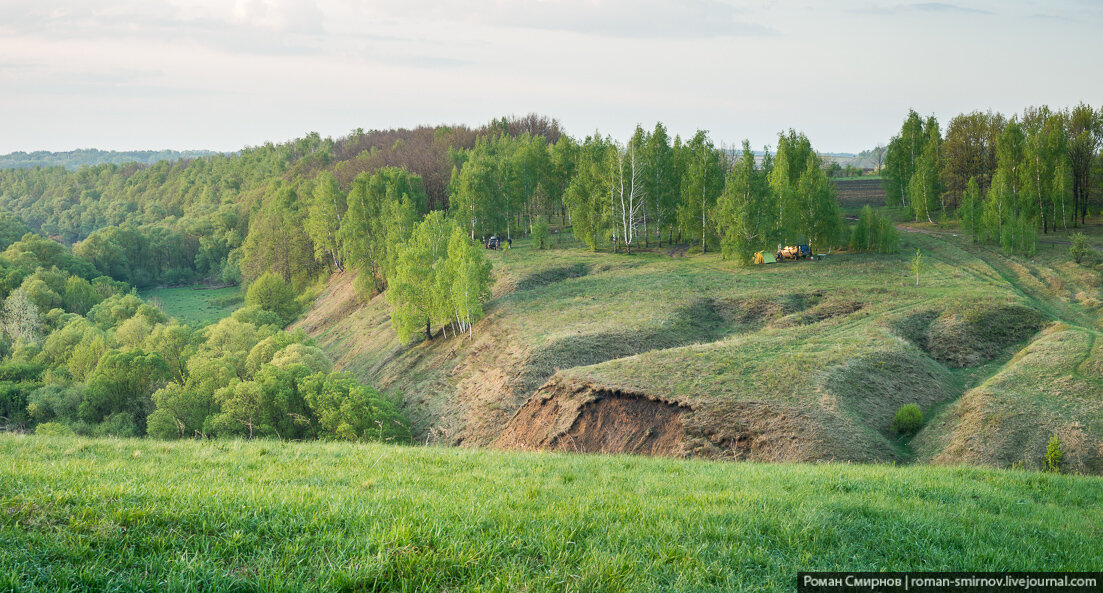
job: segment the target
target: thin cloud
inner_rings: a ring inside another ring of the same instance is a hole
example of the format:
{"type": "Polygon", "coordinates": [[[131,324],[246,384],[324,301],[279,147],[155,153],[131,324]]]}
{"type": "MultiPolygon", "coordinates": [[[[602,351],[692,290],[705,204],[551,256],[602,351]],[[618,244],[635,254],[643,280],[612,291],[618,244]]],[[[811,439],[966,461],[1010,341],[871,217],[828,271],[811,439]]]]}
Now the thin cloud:
{"type": "Polygon", "coordinates": [[[924,2],[896,5],[871,5],[860,8],[852,9],[851,12],[864,14],[883,15],[895,15],[920,12],[926,13],[989,15],[996,14],[988,10],[941,2],[924,2]]]}
{"type": "Polygon", "coordinates": [[[924,3],[919,3],[911,4],[910,8],[918,11],[929,12],[940,12],[944,13],[948,12],[961,13],[990,15],[995,13],[988,10],[980,9],[957,5],[939,2],[928,2],[924,3]]]}
{"type": "Polygon", "coordinates": [[[243,0],[234,5],[205,6],[201,5],[178,6],[164,3],[117,0],[111,4],[91,6],[83,2],[60,0],[7,0],[0,8],[0,29],[14,35],[66,40],[106,40],[137,39],[176,42],[183,41],[234,53],[290,55],[310,55],[319,53],[324,32],[323,15],[315,0],[243,0]]]}
{"type": "Polygon", "coordinates": [[[746,20],[740,10],[728,3],[717,0],[689,0],[682,2],[659,0],[515,0],[478,3],[474,6],[439,0],[378,0],[364,10],[377,19],[444,22],[484,26],[567,32],[603,37],[626,38],[684,39],[776,35],[776,31],[769,27],[746,20]]]}
{"type": "Polygon", "coordinates": [[[419,55],[397,55],[377,57],[380,61],[388,64],[408,66],[423,69],[447,69],[458,68],[474,64],[475,62],[471,60],[433,56],[419,55]]]}
{"type": "Polygon", "coordinates": [[[628,38],[689,38],[758,36],[773,35],[777,32],[762,25],[738,20],[739,12],[731,5],[711,0],[696,0],[680,3],[672,3],[653,0],[603,0],[599,1],[569,0],[555,2],[529,0],[498,7],[487,18],[493,23],[517,27],[570,32],[593,35],[628,38]]]}

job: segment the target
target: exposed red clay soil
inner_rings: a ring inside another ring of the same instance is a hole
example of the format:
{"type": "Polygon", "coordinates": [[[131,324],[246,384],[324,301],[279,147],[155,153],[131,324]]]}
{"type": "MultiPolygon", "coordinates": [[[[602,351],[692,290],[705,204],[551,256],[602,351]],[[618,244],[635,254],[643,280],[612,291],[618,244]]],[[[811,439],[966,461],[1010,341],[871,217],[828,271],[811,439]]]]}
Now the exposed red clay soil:
{"type": "Polygon", "coordinates": [[[683,414],[689,410],[688,406],[651,397],[644,394],[605,389],[589,385],[573,384],[554,377],[538,391],[516,414],[495,443],[497,447],[511,449],[535,449],[598,453],[632,453],[652,455],[685,456],[683,414]]]}

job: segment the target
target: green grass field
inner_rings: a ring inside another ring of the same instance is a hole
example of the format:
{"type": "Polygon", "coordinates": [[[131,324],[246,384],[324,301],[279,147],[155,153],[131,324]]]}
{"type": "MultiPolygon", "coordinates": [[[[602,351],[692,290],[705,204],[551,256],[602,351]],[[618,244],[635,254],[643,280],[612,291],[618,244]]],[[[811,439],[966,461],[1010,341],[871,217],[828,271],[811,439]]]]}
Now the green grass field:
{"type": "Polygon", "coordinates": [[[223,442],[161,442],[5,435],[0,436],[0,590],[35,591],[547,591],[791,591],[797,570],[1096,570],[1103,562],[1103,483],[1097,478],[967,468],[730,463],[621,456],[571,455],[333,443],[223,442]]]}
{"type": "Polygon", "coordinates": [[[200,285],[179,287],[151,289],[140,293],[142,298],[161,307],[165,313],[185,324],[197,327],[209,325],[229,315],[242,305],[242,290],[235,286],[212,288],[200,285]]]}

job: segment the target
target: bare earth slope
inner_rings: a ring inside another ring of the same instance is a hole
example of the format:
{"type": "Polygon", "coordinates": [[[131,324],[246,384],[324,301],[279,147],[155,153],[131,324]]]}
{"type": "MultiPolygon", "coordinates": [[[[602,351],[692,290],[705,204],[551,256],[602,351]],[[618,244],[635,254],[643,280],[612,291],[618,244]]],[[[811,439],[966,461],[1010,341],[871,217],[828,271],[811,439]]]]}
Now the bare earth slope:
{"type": "Polygon", "coordinates": [[[576,246],[540,252],[517,240],[513,250],[491,253],[497,278],[493,298],[473,337],[442,336],[402,347],[391,332],[386,304],[380,296],[361,304],[353,293],[350,275],[338,275],[299,324],[344,368],[385,390],[401,393],[420,440],[458,445],[784,461],[829,460],[1038,465],[1051,435],[1062,435],[1071,468],[1101,474],[1103,454],[1103,355],[1096,346],[1095,307],[1100,300],[1098,281],[1065,263],[1059,246],[1029,262],[1008,258],[936,228],[904,234],[901,256],[836,254],[824,260],[739,268],[710,254],[670,258],[667,248],[634,254],[587,253],[576,246]],[[916,402],[931,419],[915,440],[899,440],[889,427],[896,409],[916,402]],[[917,287],[908,270],[907,258],[919,247],[929,262],[917,287]]]}

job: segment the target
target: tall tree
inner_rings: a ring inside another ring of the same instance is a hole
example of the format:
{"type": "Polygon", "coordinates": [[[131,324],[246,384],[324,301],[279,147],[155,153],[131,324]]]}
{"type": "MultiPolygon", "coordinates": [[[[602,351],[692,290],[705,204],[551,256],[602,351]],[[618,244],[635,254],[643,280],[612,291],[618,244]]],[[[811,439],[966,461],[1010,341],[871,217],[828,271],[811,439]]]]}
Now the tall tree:
{"type": "Polygon", "coordinates": [[[808,168],[808,159],[815,156],[808,138],[802,133],[791,130],[786,134],[780,134],[777,150],[769,177],[770,186],[775,198],[777,212],[775,220],[778,239],[787,244],[796,239],[808,241],[808,237],[801,232],[799,221],[804,214],[801,209],[807,205],[807,200],[802,198],[800,191],[800,180],[808,168]]]}
{"type": "Polygon", "coordinates": [[[1047,108],[1040,108],[1023,117],[1026,133],[1023,145],[1022,162],[1019,170],[1022,205],[1021,209],[1029,218],[1036,219],[1045,233],[1059,225],[1066,228],[1071,207],[1071,189],[1062,179],[1069,169],[1066,131],[1059,118],[1047,108]]]}
{"type": "Polygon", "coordinates": [[[892,138],[887,148],[884,170],[884,185],[886,192],[886,205],[893,206],[899,205],[906,208],[908,204],[908,189],[918,164],[927,136],[924,129],[923,121],[915,110],[910,110],[901,130],[900,134],[892,138]]]}
{"type": "Polygon", "coordinates": [[[344,267],[342,262],[344,250],[340,240],[339,232],[346,209],[346,196],[341,191],[333,174],[327,171],[317,177],[306,221],[306,230],[313,243],[316,260],[320,263],[331,262],[336,270],[343,271],[344,267]]]}
{"type": "Polygon", "coordinates": [[[941,145],[942,141],[937,121],[933,116],[928,119],[924,128],[927,135],[908,186],[908,196],[912,203],[912,208],[916,221],[925,218],[930,222],[934,222],[932,213],[936,208],[945,213],[945,205],[943,198],[942,186],[939,175],[941,156],[941,145]]]}
{"type": "Polygon", "coordinates": [[[426,211],[428,199],[420,176],[398,168],[386,167],[373,174],[362,173],[354,179],[348,197],[348,210],[338,234],[344,248],[346,263],[357,271],[357,290],[363,297],[384,290],[387,273],[387,265],[391,258],[396,242],[404,241],[416,218],[426,211]]]}
{"type": "Polygon", "coordinates": [[[645,211],[645,176],[646,166],[643,153],[646,138],[641,128],[637,127],[636,133],[625,146],[618,147],[611,154],[610,166],[612,171],[610,192],[612,197],[612,210],[614,221],[614,252],[617,248],[618,235],[625,246],[626,253],[631,253],[631,249],[637,238],[636,226],[638,220],[645,211]]]}
{"type": "Polygon", "coordinates": [[[443,316],[451,319],[456,332],[472,334],[474,325],[483,315],[483,304],[490,299],[492,282],[491,265],[485,255],[485,250],[470,241],[458,226],[454,226],[449,240],[447,258],[443,264],[444,273],[442,279],[445,285],[438,293],[447,297],[447,304],[443,316]]]}
{"type": "Polygon", "coordinates": [[[272,183],[265,197],[265,202],[250,218],[249,232],[243,245],[244,255],[242,270],[246,281],[251,281],[267,271],[275,272],[297,286],[303,285],[313,277],[317,266],[314,255],[314,249],[309,237],[303,230],[305,214],[297,208],[299,193],[289,182],[272,183]]]}
{"type": "Polygon", "coordinates": [[[392,325],[401,343],[408,343],[420,327],[424,327],[426,339],[431,339],[433,323],[444,326],[452,324],[456,332],[470,332],[483,313],[482,304],[490,298],[491,269],[484,250],[475,245],[467,236],[466,231],[444,216],[444,212],[436,211],[426,216],[414,229],[408,241],[399,246],[395,265],[392,269],[387,297],[392,309],[392,325]]]}
{"type": "Polygon", "coordinates": [[[578,157],[574,173],[564,195],[564,201],[568,209],[573,233],[593,251],[597,249],[599,237],[603,235],[607,227],[607,217],[611,207],[608,163],[611,159],[610,153],[615,150],[612,144],[596,132],[587,138],[578,149],[578,157]]]}
{"type": "Polygon", "coordinates": [[[810,153],[806,159],[805,169],[800,178],[797,190],[799,207],[797,221],[797,232],[805,238],[812,249],[829,249],[835,246],[840,238],[843,227],[834,184],[828,180],[819,157],[814,153],[810,153]]]}
{"type": "Polygon", "coordinates": [[[682,147],[681,168],[682,166],[681,203],[679,211],[679,223],[689,237],[697,236],[703,252],[707,250],[707,242],[711,224],[710,216],[713,212],[716,201],[723,190],[724,182],[723,160],[705,131],[700,130],[682,147]]]}
{"type": "Polygon", "coordinates": [[[1021,245],[1022,241],[1020,173],[1024,151],[1025,138],[1022,127],[1016,118],[1012,118],[1005,127],[997,141],[998,166],[993,176],[992,185],[986,196],[985,205],[985,223],[986,237],[1002,244],[1007,251],[1012,251],[1015,245],[1021,245]]]}
{"type": "Polygon", "coordinates": [[[742,156],[728,174],[724,189],[716,205],[716,224],[720,237],[721,252],[724,259],[734,259],[742,265],[748,264],[757,250],[767,249],[776,231],[776,223],[773,218],[776,210],[771,200],[772,196],[764,171],[756,166],[756,161],[748,141],[744,140],[742,156]]]}
{"type": "Polygon", "coordinates": [[[501,173],[502,166],[491,153],[487,145],[483,143],[476,147],[460,171],[456,186],[456,193],[451,196],[449,212],[462,224],[473,240],[479,236],[505,231],[508,223],[508,203],[502,185],[503,180],[509,182],[509,175],[501,173]]]}
{"type": "Polygon", "coordinates": [[[979,242],[984,236],[984,202],[982,192],[976,178],[970,178],[963,193],[959,213],[962,223],[962,227],[970,233],[975,243],[979,242]]]}
{"type": "Polygon", "coordinates": [[[399,246],[394,267],[389,272],[387,298],[392,310],[391,317],[392,325],[401,342],[408,343],[419,328],[423,326],[426,339],[432,339],[432,322],[434,318],[439,319],[444,309],[441,304],[444,300],[437,278],[436,266],[445,259],[451,234],[450,222],[442,211],[434,211],[427,215],[414,229],[408,240],[399,246]]]}
{"type": "Polygon", "coordinates": [[[967,114],[961,114],[953,118],[948,124],[942,146],[941,180],[947,195],[949,208],[953,208],[962,202],[964,193],[971,179],[975,181],[982,192],[987,191],[997,165],[996,141],[1006,122],[1004,117],[998,113],[977,111],[967,114]]]}
{"type": "Polygon", "coordinates": [[[647,138],[645,150],[646,169],[645,192],[648,216],[656,233],[658,244],[661,249],[663,228],[673,224],[681,180],[675,165],[674,152],[665,126],[661,122],[656,124],[654,129],[647,138]]]}
{"type": "Polygon", "coordinates": [[[1076,107],[1063,113],[1068,141],[1066,146],[1070,171],[1073,197],[1074,223],[1076,212],[1080,217],[1080,223],[1084,224],[1087,213],[1087,203],[1092,190],[1092,170],[1103,142],[1103,107],[1097,112],[1087,104],[1081,103],[1076,107]]]}

